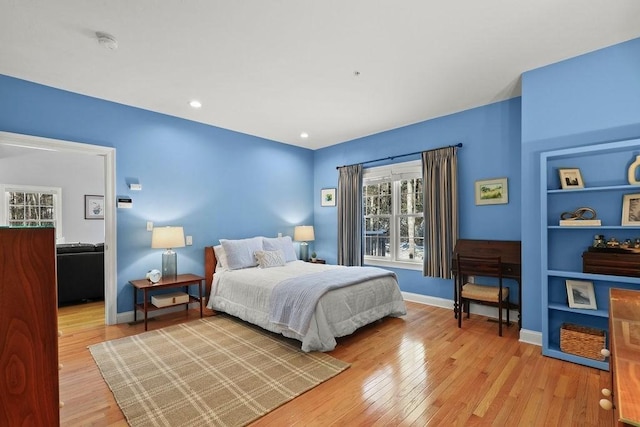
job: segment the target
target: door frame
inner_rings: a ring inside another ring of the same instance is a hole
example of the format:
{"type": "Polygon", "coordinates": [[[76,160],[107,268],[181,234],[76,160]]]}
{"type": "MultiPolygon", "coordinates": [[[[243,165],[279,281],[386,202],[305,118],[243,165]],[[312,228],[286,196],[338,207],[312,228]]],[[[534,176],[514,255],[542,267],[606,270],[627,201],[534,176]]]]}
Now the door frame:
{"type": "Polygon", "coordinates": [[[89,144],[21,134],[0,131],[0,144],[34,149],[102,156],[104,160],[104,176],[105,214],[104,218],[105,232],[104,250],[105,292],[105,321],[107,325],[117,324],[117,241],[116,218],[115,187],[115,148],[89,144]]]}

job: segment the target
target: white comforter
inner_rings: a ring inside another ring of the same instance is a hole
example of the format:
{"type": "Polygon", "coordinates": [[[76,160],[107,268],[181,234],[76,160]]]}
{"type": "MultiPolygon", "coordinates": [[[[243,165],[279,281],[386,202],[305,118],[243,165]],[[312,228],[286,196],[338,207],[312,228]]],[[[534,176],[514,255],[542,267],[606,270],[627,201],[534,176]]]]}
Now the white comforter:
{"type": "Polygon", "coordinates": [[[395,277],[390,276],[378,278],[365,282],[329,291],[319,301],[306,334],[302,335],[279,326],[269,321],[269,300],[273,287],[283,280],[319,271],[346,267],[292,261],[281,267],[217,271],[214,276],[208,308],[225,312],[266,329],[302,341],[302,351],[331,351],[337,346],[335,338],[351,334],[358,328],[386,316],[398,316],[406,314],[406,309],[395,277]]]}

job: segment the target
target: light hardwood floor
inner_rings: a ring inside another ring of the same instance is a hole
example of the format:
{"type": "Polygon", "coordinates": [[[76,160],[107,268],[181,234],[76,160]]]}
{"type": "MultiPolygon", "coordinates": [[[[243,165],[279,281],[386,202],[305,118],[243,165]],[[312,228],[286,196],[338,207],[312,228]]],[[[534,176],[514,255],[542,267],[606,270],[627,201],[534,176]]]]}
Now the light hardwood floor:
{"type": "MultiPolygon", "coordinates": [[[[497,337],[497,325],[479,316],[472,316],[459,330],[450,310],[407,302],[408,315],[402,318],[389,318],[360,329],[353,335],[339,339],[338,346],[330,355],[352,364],[349,369],[257,420],[252,426],[393,426],[398,425],[427,426],[612,426],[611,413],[599,408],[600,390],[609,386],[609,373],[542,356],[540,347],[518,342],[518,332],[515,326],[505,329],[504,338],[497,337]]],[[[61,308],[59,312],[59,329],[64,333],[60,340],[60,361],[64,366],[60,373],[60,393],[65,405],[61,410],[62,426],[127,426],[125,420],[86,347],[91,344],[143,332],[143,325],[103,326],[103,304],[93,303],[87,305],[61,308]]],[[[198,313],[193,310],[163,316],[150,322],[149,330],[198,318],[198,313]]]]}

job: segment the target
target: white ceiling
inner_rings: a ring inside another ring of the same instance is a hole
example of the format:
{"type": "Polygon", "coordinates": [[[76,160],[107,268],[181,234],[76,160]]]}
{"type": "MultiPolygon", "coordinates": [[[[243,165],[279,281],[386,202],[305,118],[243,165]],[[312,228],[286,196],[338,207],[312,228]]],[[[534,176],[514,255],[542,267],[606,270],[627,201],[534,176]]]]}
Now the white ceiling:
{"type": "Polygon", "coordinates": [[[294,145],[315,149],[520,95],[520,76],[522,72],[640,36],[640,0],[461,0],[455,1],[407,0],[0,0],[0,74],[6,75],[294,145]],[[101,48],[95,36],[96,30],[112,34],[118,41],[118,50],[101,48]],[[197,97],[204,106],[194,111],[187,103],[197,97]],[[303,130],[311,136],[304,141],[299,135],[303,130]]]}

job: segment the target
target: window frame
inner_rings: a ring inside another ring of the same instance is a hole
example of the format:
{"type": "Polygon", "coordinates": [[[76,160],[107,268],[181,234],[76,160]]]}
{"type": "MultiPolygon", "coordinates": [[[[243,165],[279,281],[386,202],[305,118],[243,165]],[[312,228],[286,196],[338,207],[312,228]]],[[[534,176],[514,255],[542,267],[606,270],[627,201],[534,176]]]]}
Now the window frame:
{"type": "Polygon", "coordinates": [[[45,194],[49,194],[53,195],[53,219],[56,235],[56,239],[60,239],[63,235],[62,230],[62,189],[58,187],[12,184],[0,184],[0,194],[2,195],[0,198],[0,225],[9,227],[10,216],[9,207],[10,209],[9,196],[9,192],[19,192],[45,194]]]}
{"type": "Polygon", "coordinates": [[[365,226],[367,217],[364,204],[364,189],[367,185],[391,182],[392,210],[390,217],[389,247],[391,256],[390,258],[384,257],[363,255],[364,264],[421,271],[423,267],[423,260],[419,260],[411,261],[398,259],[397,249],[400,243],[400,222],[401,218],[407,218],[410,216],[423,218],[423,224],[425,220],[423,213],[403,214],[400,212],[401,206],[401,181],[408,179],[422,178],[422,164],[421,160],[416,160],[412,161],[381,166],[363,169],[363,212],[362,216],[363,226],[363,254],[366,241],[366,228],[365,226]]]}

